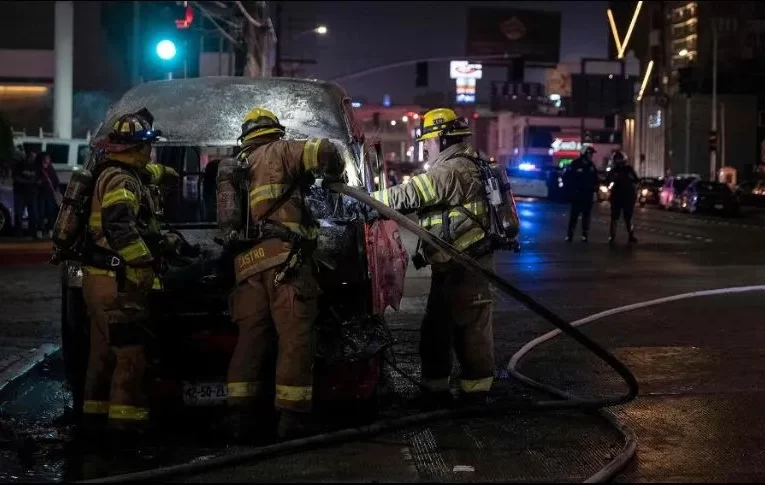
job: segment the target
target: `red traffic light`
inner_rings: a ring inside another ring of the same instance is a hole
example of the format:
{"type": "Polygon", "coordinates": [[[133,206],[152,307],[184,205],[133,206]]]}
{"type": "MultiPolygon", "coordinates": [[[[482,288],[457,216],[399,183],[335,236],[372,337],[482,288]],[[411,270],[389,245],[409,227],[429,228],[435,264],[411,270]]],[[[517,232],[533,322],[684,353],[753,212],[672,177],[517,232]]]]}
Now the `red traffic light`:
{"type": "Polygon", "coordinates": [[[192,23],[194,18],[194,14],[192,6],[186,6],[185,15],[184,19],[179,19],[175,20],[176,27],[179,29],[188,29],[192,23]]]}

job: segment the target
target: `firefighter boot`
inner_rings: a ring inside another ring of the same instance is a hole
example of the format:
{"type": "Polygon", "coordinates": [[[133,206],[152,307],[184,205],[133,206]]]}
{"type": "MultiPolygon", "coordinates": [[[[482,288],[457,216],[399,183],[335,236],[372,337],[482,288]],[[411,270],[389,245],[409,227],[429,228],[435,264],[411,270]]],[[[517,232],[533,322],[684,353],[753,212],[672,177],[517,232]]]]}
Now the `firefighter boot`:
{"type": "Polygon", "coordinates": [[[304,413],[289,411],[282,411],[281,416],[279,420],[277,432],[279,439],[284,440],[290,440],[320,434],[328,431],[327,427],[318,421],[316,417],[310,413],[304,413]]]}

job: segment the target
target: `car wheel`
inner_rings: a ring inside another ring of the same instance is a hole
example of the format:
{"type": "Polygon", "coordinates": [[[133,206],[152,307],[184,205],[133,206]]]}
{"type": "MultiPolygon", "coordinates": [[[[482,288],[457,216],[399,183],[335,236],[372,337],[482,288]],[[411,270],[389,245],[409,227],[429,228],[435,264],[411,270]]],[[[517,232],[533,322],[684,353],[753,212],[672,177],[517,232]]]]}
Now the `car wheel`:
{"type": "Polygon", "coordinates": [[[66,379],[73,396],[73,409],[75,418],[79,420],[84,399],[84,388],[89,352],[89,324],[84,300],[81,289],[62,286],[62,301],[61,320],[62,350],[66,379]]]}
{"type": "Polygon", "coordinates": [[[4,206],[0,205],[0,235],[5,235],[9,233],[11,229],[11,222],[10,211],[4,206]]]}

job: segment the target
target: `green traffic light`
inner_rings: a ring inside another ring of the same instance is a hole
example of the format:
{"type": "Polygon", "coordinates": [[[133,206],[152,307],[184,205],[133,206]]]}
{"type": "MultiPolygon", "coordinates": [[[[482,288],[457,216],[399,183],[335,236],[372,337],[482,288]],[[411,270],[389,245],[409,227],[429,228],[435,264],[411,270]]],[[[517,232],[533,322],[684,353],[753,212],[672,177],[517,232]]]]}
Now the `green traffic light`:
{"type": "Polygon", "coordinates": [[[170,60],[174,58],[176,54],[176,49],[175,45],[172,41],[168,40],[162,40],[157,44],[156,48],[156,52],[159,57],[164,60],[170,60]]]}

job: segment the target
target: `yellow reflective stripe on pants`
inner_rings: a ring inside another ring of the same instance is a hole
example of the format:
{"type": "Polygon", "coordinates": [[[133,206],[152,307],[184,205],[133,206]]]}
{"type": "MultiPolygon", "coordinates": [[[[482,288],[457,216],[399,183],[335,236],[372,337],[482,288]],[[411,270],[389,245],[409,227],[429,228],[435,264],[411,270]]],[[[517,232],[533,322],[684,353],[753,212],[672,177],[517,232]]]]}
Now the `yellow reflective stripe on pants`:
{"type": "Polygon", "coordinates": [[[253,206],[261,202],[278,198],[285,192],[287,191],[290,186],[285,184],[269,184],[259,186],[251,190],[249,194],[250,202],[253,206]]]}
{"type": "Polygon", "coordinates": [[[479,241],[485,237],[485,233],[483,229],[476,227],[468,231],[463,235],[456,239],[453,245],[458,250],[462,251],[479,241]]]}
{"type": "Polygon", "coordinates": [[[307,239],[315,239],[318,237],[319,229],[314,226],[304,226],[299,223],[287,222],[282,222],[282,224],[288,228],[293,232],[307,239]]]}
{"type": "Polygon", "coordinates": [[[82,410],[84,414],[108,414],[110,407],[110,402],[106,401],[99,401],[85,400],[83,404],[82,410]]]}
{"type": "Polygon", "coordinates": [[[118,250],[119,255],[127,262],[129,263],[143,257],[151,255],[149,249],[141,238],[134,242],[118,250]]]}
{"type": "Polygon", "coordinates": [[[99,276],[103,276],[116,277],[116,272],[88,266],[84,266],[83,271],[90,275],[99,276]]]}
{"type": "Polygon", "coordinates": [[[423,204],[428,204],[436,200],[436,193],[435,188],[431,180],[426,173],[411,178],[411,180],[415,185],[423,204]]]}
{"type": "Polygon", "coordinates": [[[102,217],[100,213],[91,213],[90,218],[89,216],[88,224],[91,228],[96,229],[101,229],[102,225],[102,217]]]}
{"type": "Polygon", "coordinates": [[[101,205],[102,209],[119,203],[124,203],[128,204],[135,214],[137,213],[140,205],[137,197],[134,193],[123,188],[108,191],[104,196],[101,205]]]}
{"type": "Polygon", "coordinates": [[[447,376],[447,378],[433,379],[421,379],[422,385],[428,390],[432,392],[446,391],[450,390],[449,379],[447,376]]]}
{"type": "Polygon", "coordinates": [[[227,398],[244,398],[256,396],[259,389],[259,382],[231,382],[227,384],[227,398]]]}
{"type": "Polygon", "coordinates": [[[460,387],[462,391],[467,393],[476,392],[488,392],[491,388],[493,381],[493,377],[487,377],[485,378],[477,379],[473,380],[461,379],[460,383],[460,387]]]}
{"type": "Polygon", "coordinates": [[[111,404],[109,408],[109,419],[139,421],[149,420],[149,409],[133,406],[125,405],[111,404]]]}
{"type": "Polygon", "coordinates": [[[293,402],[308,401],[312,401],[312,386],[296,386],[276,385],[276,400],[289,401],[293,402]]]}
{"type": "Polygon", "coordinates": [[[376,191],[371,193],[370,196],[376,200],[387,206],[390,206],[389,201],[389,194],[387,190],[382,190],[384,191],[376,191]]]}
{"type": "Polygon", "coordinates": [[[321,142],[321,139],[310,139],[305,143],[302,156],[304,167],[306,171],[313,171],[318,170],[318,153],[321,142]]]}

